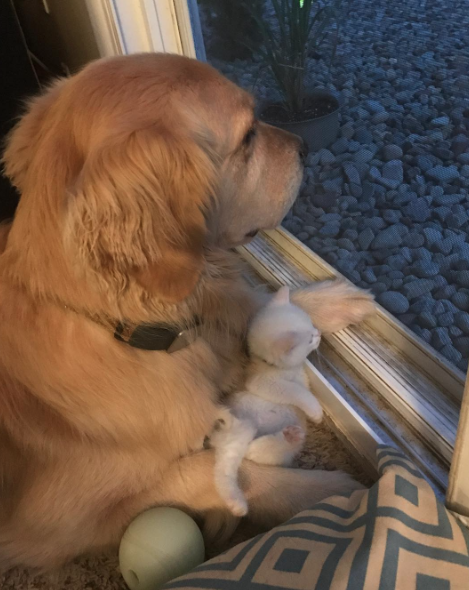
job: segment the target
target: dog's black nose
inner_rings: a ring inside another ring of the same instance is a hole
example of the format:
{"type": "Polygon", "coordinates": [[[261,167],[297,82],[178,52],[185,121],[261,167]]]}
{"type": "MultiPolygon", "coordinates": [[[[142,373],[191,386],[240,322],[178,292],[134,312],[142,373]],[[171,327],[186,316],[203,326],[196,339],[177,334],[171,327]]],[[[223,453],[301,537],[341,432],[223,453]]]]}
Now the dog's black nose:
{"type": "Polygon", "coordinates": [[[309,149],[307,144],[305,140],[302,140],[299,150],[299,154],[302,164],[305,164],[306,158],[309,152],[309,149]]]}

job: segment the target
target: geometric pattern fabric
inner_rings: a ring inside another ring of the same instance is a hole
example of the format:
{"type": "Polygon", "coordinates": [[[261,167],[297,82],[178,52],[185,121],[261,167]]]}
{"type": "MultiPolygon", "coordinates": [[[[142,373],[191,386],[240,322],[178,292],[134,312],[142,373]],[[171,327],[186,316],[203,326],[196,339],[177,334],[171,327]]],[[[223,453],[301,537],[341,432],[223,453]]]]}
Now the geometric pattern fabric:
{"type": "Polygon", "coordinates": [[[245,590],[469,590],[469,532],[438,500],[431,487],[414,465],[399,452],[389,446],[379,446],[378,453],[380,479],[370,490],[354,492],[350,497],[334,496],[299,514],[288,522],[238,546],[196,568],[190,573],[167,584],[163,589],[245,590]]]}

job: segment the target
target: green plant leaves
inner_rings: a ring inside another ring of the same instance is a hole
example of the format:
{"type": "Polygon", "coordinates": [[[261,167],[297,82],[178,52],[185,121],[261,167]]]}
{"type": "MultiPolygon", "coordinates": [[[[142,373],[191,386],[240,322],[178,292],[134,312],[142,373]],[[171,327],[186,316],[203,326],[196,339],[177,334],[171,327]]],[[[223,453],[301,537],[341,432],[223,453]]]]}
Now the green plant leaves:
{"type": "Polygon", "coordinates": [[[300,114],[304,108],[305,94],[305,76],[308,64],[310,50],[317,50],[324,42],[328,34],[333,30],[334,37],[332,45],[330,65],[335,54],[338,41],[341,0],[275,0],[271,0],[272,14],[266,17],[264,4],[249,3],[244,0],[243,5],[251,14],[259,30],[262,41],[261,50],[257,49],[273,76],[284,97],[287,109],[294,115],[300,114]]]}

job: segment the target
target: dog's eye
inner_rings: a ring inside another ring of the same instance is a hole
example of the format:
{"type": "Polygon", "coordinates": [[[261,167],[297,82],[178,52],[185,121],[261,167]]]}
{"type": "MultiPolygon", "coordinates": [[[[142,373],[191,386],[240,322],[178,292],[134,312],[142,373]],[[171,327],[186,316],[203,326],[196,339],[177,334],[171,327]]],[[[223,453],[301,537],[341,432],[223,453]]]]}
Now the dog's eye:
{"type": "Polygon", "coordinates": [[[244,137],[243,140],[243,145],[245,146],[249,146],[252,142],[257,133],[257,128],[253,125],[248,131],[244,137]]]}

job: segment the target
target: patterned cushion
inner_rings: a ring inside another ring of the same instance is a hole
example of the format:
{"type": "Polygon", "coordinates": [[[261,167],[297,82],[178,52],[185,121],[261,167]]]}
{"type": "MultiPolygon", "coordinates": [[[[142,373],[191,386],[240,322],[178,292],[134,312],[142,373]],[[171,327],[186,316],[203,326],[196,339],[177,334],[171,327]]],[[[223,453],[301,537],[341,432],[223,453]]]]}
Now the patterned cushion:
{"type": "Polygon", "coordinates": [[[356,492],[349,497],[335,496],[298,515],[285,524],[238,546],[166,585],[164,589],[269,590],[281,589],[296,590],[469,590],[469,533],[445,508],[437,499],[431,487],[412,463],[393,448],[381,446],[378,451],[379,466],[381,478],[367,493],[356,492]]]}

